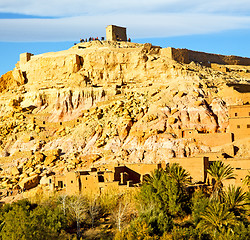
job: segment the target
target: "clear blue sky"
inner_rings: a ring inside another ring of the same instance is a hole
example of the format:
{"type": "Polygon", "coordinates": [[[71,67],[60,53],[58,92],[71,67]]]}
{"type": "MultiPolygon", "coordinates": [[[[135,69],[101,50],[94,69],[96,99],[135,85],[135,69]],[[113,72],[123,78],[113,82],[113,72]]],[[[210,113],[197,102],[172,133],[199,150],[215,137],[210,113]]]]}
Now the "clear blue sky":
{"type": "Polygon", "coordinates": [[[186,48],[194,50],[229,55],[237,55],[250,57],[250,0],[211,0],[207,1],[193,0],[139,0],[135,1],[129,0],[108,0],[104,1],[100,0],[94,0],[90,1],[82,0],[27,0],[23,1],[17,0],[1,0],[0,5],[0,75],[14,68],[20,53],[29,52],[36,54],[67,49],[81,38],[92,36],[105,36],[105,27],[110,24],[114,24],[127,27],[129,36],[135,42],[148,42],[164,47],[171,46],[177,48],[186,48]]]}

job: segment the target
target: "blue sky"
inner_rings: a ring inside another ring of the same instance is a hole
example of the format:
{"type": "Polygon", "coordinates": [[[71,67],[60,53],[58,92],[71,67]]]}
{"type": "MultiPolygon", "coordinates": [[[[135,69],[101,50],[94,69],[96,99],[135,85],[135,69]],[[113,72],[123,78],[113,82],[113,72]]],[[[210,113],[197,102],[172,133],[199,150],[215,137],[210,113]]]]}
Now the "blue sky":
{"type": "Polygon", "coordinates": [[[15,64],[18,60],[20,52],[30,52],[36,54],[47,52],[63,50],[70,47],[81,38],[92,36],[105,36],[105,27],[110,24],[126,26],[128,30],[128,35],[136,42],[148,42],[165,47],[169,46],[229,55],[237,55],[250,57],[250,0],[211,0],[207,1],[193,0],[139,0],[135,1],[129,0],[105,0],[93,0],[91,1],[81,0],[0,0],[0,75],[14,68],[15,64]]]}

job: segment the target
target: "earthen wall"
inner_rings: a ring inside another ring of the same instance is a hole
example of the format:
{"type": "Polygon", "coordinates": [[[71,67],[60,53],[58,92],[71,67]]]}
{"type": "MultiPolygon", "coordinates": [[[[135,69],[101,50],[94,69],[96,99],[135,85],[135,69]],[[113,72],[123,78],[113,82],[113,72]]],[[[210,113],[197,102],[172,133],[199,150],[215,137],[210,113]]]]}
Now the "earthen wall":
{"type": "Polygon", "coordinates": [[[180,164],[185,170],[189,172],[192,178],[192,181],[193,183],[198,182],[206,182],[207,175],[206,170],[208,166],[208,161],[209,163],[208,157],[191,157],[187,158],[173,158],[169,159],[169,163],[171,164],[176,163],[180,164]]]}
{"type": "Polygon", "coordinates": [[[186,49],[179,49],[171,48],[172,50],[172,59],[177,61],[178,62],[185,63],[187,64],[193,61],[196,62],[203,63],[201,64],[210,66],[211,63],[223,64],[228,65],[242,65],[249,66],[250,64],[250,58],[241,57],[237,56],[229,56],[216,54],[194,51],[186,49]]]}
{"type": "Polygon", "coordinates": [[[212,147],[223,145],[232,142],[232,137],[231,133],[209,133],[203,134],[205,133],[199,133],[194,136],[195,139],[201,142],[205,145],[212,147]]]}
{"type": "Polygon", "coordinates": [[[246,117],[250,117],[250,105],[233,105],[229,107],[229,118],[235,118],[246,117]]]}

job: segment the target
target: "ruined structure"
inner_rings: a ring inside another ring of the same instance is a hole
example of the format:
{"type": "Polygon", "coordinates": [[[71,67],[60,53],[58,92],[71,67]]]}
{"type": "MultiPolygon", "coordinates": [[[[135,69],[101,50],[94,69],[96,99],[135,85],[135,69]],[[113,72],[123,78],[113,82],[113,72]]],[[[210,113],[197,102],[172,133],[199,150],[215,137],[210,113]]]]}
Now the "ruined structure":
{"type": "Polygon", "coordinates": [[[116,26],[114,25],[110,25],[106,27],[106,40],[109,41],[127,41],[127,39],[126,28],[124,27],[116,26]]]}
{"type": "Polygon", "coordinates": [[[165,54],[169,56],[169,58],[182,63],[188,64],[193,61],[193,62],[197,62],[201,64],[206,66],[210,66],[218,70],[218,69],[224,71],[228,71],[225,67],[223,68],[215,64],[224,65],[238,65],[249,66],[250,64],[250,59],[248,58],[241,57],[237,56],[228,56],[216,54],[194,51],[187,49],[177,49],[170,47],[165,49],[165,54]],[[212,64],[210,63],[216,63],[214,64],[210,65],[212,64]]]}
{"type": "Polygon", "coordinates": [[[57,175],[49,177],[48,180],[49,186],[51,190],[60,190],[65,191],[68,195],[77,194],[84,194],[95,193],[99,194],[104,191],[111,188],[117,188],[132,187],[142,182],[146,176],[155,170],[161,168],[161,164],[129,164],[120,166],[107,164],[108,165],[102,165],[95,167],[93,167],[89,170],[80,170],[69,172],[64,175],[57,175]]]}

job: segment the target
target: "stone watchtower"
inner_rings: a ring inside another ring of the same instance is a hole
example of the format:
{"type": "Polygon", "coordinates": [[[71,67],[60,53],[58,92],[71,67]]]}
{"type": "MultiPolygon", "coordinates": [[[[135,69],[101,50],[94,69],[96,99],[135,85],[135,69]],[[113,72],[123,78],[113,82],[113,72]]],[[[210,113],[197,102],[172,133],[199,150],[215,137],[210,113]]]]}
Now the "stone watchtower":
{"type": "Polygon", "coordinates": [[[109,41],[127,41],[127,39],[126,28],[118,26],[112,25],[110,25],[106,27],[106,40],[109,41]]]}

